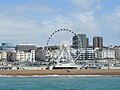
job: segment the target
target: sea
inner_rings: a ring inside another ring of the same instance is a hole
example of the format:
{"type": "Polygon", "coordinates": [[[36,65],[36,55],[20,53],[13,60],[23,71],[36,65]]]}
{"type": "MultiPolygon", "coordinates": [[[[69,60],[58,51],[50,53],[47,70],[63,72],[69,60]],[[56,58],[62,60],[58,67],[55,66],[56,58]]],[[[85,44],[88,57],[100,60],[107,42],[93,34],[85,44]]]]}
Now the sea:
{"type": "Polygon", "coordinates": [[[22,76],[1,76],[0,79],[0,90],[120,90],[120,76],[84,76],[86,75],[78,76],[60,76],[54,75],[52,76],[31,76],[33,77],[29,76],[26,77],[22,76]]]}

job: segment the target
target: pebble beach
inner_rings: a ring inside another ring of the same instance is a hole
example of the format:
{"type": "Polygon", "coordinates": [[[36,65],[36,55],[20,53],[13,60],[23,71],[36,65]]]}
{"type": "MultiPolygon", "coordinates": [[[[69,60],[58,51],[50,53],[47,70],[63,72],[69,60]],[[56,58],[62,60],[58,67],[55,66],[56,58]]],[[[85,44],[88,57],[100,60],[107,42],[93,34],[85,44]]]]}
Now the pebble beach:
{"type": "Polygon", "coordinates": [[[62,70],[0,70],[0,75],[5,75],[20,76],[26,76],[41,75],[120,75],[120,69],[112,69],[98,70],[85,70],[87,69],[81,70],[77,70],[69,69],[66,69],[62,70]]]}

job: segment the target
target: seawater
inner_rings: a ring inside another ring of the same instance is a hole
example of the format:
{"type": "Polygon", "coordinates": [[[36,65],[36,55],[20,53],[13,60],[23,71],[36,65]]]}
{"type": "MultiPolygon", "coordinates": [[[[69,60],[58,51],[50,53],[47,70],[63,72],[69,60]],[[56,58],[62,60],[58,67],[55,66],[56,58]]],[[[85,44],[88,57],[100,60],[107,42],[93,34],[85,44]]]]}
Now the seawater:
{"type": "Polygon", "coordinates": [[[41,76],[25,77],[15,77],[9,76],[11,77],[0,77],[0,90],[120,90],[120,76],[41,76]]]}

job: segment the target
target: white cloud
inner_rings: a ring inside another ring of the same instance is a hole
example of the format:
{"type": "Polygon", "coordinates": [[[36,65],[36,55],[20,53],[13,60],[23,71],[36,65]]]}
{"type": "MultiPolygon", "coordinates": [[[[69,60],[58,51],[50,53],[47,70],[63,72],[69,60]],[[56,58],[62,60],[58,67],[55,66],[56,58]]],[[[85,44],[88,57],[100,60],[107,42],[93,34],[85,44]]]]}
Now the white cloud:
{"type": "Polygon", "coordinates": [[[36,6],[34,7],[27,5],[22,7],[22,5],[18,6],[4,7],[0,7],[0,42],[8,42],[6,41],[12,42],[10,41],[20,43],[21,41],[21,43],[26,41],[27,40],[31,42],[32,43],[37,43],[38,45],[39,41],[39,38],[41,42],[42,38],[40,38],[41,35],[41,37],[46,34],[46,32],[42,25],[42,21],[37,19],[34,17],[29,17],[25,14],[28,12],[32,12],[34,15],[34,12],[45,13],[51,13],[52,9],[51,9],[46,6],[39,6],[40,7],[36,6]],[[39,8],[41,7],[41,9],[39,8]]]}
{"type": "Polygon", "coordinates": [[[109,25],[112,29],[117,31],[120,32],[120,7],[117,7],[115,10],[108,15],[105,16],[107,17],[105,17],[109,25]]]}
{"type": "Polygon", "coordinates": [[[83,7],[88,7],[92,4],[93,0],[71,0],[72,3],[76,5],[81,5],[83,7]]]}
{"type": "Polygon", "coordinates": [[[45,44],[48,37],[52,32],[58,29],[65,28],[71,29],[76,32],[81,33],[85,33],[94,34],[96,32],[97,24],[95,17],[93,12],[82,12],[84,13],[71,14],[65,15],[67,16],[59,15],[53,16],[52,18],[48,19],[38,20],[34,18],[32,18],[21,16],[14,16],[1,14],[0,17],[0,36],[1,36],[0,40],[2,41],[6,39],[10,41],[11,40],[15,41],[19,40],[20,41],[24,40],[28,40],[34,43],[39,42],[45,44]],[[45,40],[42,42],[40,41],[45,40]]]}
{"type": "Polygon", "coordinates": [[[79,25],[80,23],[80,28],[86,31],[91,32],[96,31],[96,26],[97,28],[96,24],[97,26],[96,20],[94,16],[94,13],[92,12],[83,12],[85,13],[81,13],[77,15],[76,16],[76,20],[77,18],[79,25]]]}
{"type": "Polygon", "coordinates": [[[37,24],[33,21],[28,19],[26,19],[23,17],[11,16],[7,15],[6,17],[6,15],[2,15],[1,17],[0,15],[0,41],[3,41],[4,43],[4,39],[6,41],[15,41],[19,40],[17,41],[21,40],[21,41],[25,39],[25,40],[29,38],[30,35],[31,37],[33,33],[33,35],[36,35],[34,34],[38,32],[35,30],[39,30],[36,28],[38,28],[37,24]]]}
{"type": "Polygon", "coordinates": [[[34,13],[50,13],[59,11],[56,9],[54,9],[48,6],[49,5],[35,4],[17,4],[19,5],[7,6],[0,6],[0,11],[6,13],[20,13],[18,14],[31,12],[34,13]]]}
{"type": "Polygon", "coordinates": [[[57,15],[52,18],[47,20],[43,20],[42,24],[44,24],[44,29],[45,27],[48,31],[48,29],[55,31],[54,30],[62,28],[68,28],[72,29],[73,27],[73,22],[67,17],[61,15],[57,15]]]}
{"type": "Polygon", "coordinates": [[[120,42],[119,44],[120,39],[120,35],[119,37],[120,31],[120,7],[115,8],[112,12],[111,12],[105,15],[104,17],[104,21],[102,21],[104,25],[103,26],[103,34],[106,36],[104,36],[106,40],[106,42],[105,40],[107,46],[108,42],[110,44],[114,44],[112,45],[118,44],[119,46],[120,42]]]}
{"type": "MultiPolygon", "coordinates": [[[[49,35],[54,31],[59,29],[62,28],[67,28],[72,30],[79,34],[87,34],[87,36],[90,40],[92,43],[92,37],[96,35],[101,35],[101,34],[98,22],[95,16],[95,13],[92,11],[88,12],[74,13],[68,14],[65,16],[59,15],[55,16],[50,19],[46,20],[43,20],[42,23],[43,27],[41,28],[45,31],[43,32],[46,33],[49,35]]],[[[64,38],[64,34],[63,37],[61,38],[64,38]]]]}
{"type": "Polygon", "coordinates": [[[17,8],[13,8],[17,11],[24,12],[32,12],[45,13],[51,13],[53,9],[52,9],[49,7],[45,5],[32,5],[26,4],[28,5],[19,5],[15,7],[17,8]]]}
{"type": "MultiPolygon", "coordinates": [[[[28,4],[26,5],[20,5],[8,7],[0,7],[0,12],[1,10],[0,17],[0,41],[4,41],[5,39],[9,41],[11,40],[15,41],[20,40],[17,42],[25,40],[29,40],[34,43],[38,43],[45,44],[48,37],[52,32],[58,29],[65,28],[71,29],[76,32],[79,33],[83,33],[87,34],[88,32],[91,36],[94,34],[99,33],[98,30],[98,26],[94,11],[90,11],[75,13],[75,12],[73,13],[69,12],[63,16],[61,13],[61,15],[55,14],[49,18],[43,19],[39,19],[35,17],[39,15],[40,14],[35,14],[35,16],[28,18],[30,17],[27,17],[26,13],[32,12],[32,14],[36,13],[40,13],[44,14],[49,13],[56,12],[60,9],[52,9],[51,7],[44,5],[37,5],[31,4],[33,5],[28,4]]],[[[95,1],[96,0],[70,0],[73,2],[80,5],[85,8],[91,7],[95,1]]],[[[97,7],[100,8],[100,6],[97,7]]]]}
{"type": "Polygon", "coordinates": [[[100,0],[71,0],[71,3],[77,6],[81,7],[85,9],[90,9],[101,10],[100,0]]]}
{"type": "Polygon", "coordinates": [[[93,34],[91,35],[98,33],[96,32],[100,33],[96,30],[98,30],[98,27],[96,19],[94,15],[94,12],[82,12],[84,13],[69,14],[66,16],[59,16],[61,15],[53,17],[52,19],[48,20],[42,22],[44,26],[48,26],[47,27],[43,27],[47,30],[53,30],[53,31],[60,28],[68,28],[74,30],[72,31],[77,31],[79,33],[86,33],[93,34]]]}

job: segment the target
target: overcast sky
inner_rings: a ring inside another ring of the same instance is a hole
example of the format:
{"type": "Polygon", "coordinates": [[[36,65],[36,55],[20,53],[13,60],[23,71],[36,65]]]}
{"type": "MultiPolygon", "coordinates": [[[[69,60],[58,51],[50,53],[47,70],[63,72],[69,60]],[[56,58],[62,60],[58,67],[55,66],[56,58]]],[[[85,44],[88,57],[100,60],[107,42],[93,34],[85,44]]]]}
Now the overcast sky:
{"type": "Polygon", "coordinates": [[[38,46],[44,46],[46,42],[49,35],[56,30],[62,28],[67,28],[72,30],[80,34],[86,34],[87,36],[90,40],[91,43],[92,41],[93,36],[103,36],[104,41],[104,45],[120,45],[120,0],[0,0],[0,43],[5,42],[9,42],[17,44],[18,43],[24,43],[26,42],[35,44],[38,46]]]}

